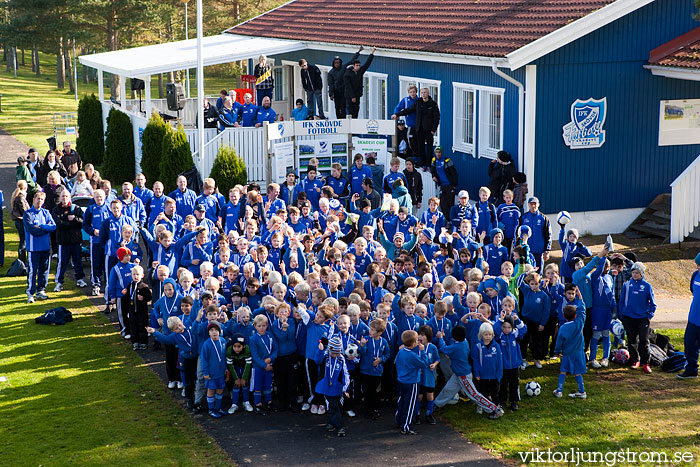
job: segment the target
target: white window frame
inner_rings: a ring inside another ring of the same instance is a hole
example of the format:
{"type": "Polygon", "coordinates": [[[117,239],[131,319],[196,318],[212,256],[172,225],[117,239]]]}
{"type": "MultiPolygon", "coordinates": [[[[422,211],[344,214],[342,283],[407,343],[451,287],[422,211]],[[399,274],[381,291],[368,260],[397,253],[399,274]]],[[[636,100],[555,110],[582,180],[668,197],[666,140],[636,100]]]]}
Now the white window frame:
{"type": "Polygon", "coordinates": [[[387,84],[388,74],[373,72],[365,72],[363,79],[363,83],[364,89],[363,96],[360,100],[360,106],[358,114],[358,118],[363,119],[386,119],[388,110],[388,97],[387,84]],[[381,103],[380,96],[380,90],[378,84],[383,80],[385,87],[385,92],[383,105],[384,107],[384,115],[380,115],[379,103],[381,103]]]}
{"type": "Polygon", "coordinates": [[[328,79],[328,74],[331,69],[331,66],[321,65],[316,65],[321,72],[324,85],[322,93],[322,100],[324,111],[325,116],[330,119],[335,119],[335,106],[334,101],[329,98],[328,79]]]}
{"type": "Polygon", "coordinates": [[[478,90],[476,86],[460,83],[453,83],[453,145],[452,150],[469,154],[476,155],[478,102],[477,99],[478,90]],[[462,125],[460,119],[466,119],[466,108],[461,98],[464,91],[473,93],[472,128],[472,143],[465,142],[460,130],[462,125]]]}
{"type": "Polygon", "coordinates": [[[273,90],[273,96],[275,100],[280,101],[289,101],[289,79],[292,79],[289,75],[290,70],[283,65],[273,67],[273,78],[279,69],[281,79],[275,79],[275,87],[273,90]],[[279,99],[277,98],[276,93],[278,88],[280,89],[283,97],[279,99]]]}
{"type": "MultiPolygon", "coordinates": [[[[439,109],[441,109],[441,121],[443,117],[442,112],[441,100],[442,96],[441,81],[437,80],[399,75],[399,93],[400,99],[408,95],[406,90],[409,84],[415,84],[418,88],[418,98],[420,98],[420,89],[424,87],[436,87],[438,91],[438,97],[436,101],[439,109]]],[[[434,136],[434,146],[440,146],[440,124],[434,136]]],[[[431,94],[431,96],[434,100],[435,95],[431,94]]]]}
{"type": "Polygon", "coordinates": [[[496,159],[497,153],[503,149],[504,129],[504,107],[505,103],[504,99],[505,89],[487,86],[453,82],[453,151],[471,154],[476,158],[481,158],[496,159]],[[475,92],[475,103],[473,119],[473,124],[474,144],[466,144],[459,141],[458,134],[458,115],[459,108],[457,99],[458,93],[465,90],[471,90],[475,92]],[[487,98],[493,94],[500,96],[501,102],[499,129],[499,147],[495,148],[489,146],[488,135],[488,119],[490,115],[490,102],[487,98]]]}

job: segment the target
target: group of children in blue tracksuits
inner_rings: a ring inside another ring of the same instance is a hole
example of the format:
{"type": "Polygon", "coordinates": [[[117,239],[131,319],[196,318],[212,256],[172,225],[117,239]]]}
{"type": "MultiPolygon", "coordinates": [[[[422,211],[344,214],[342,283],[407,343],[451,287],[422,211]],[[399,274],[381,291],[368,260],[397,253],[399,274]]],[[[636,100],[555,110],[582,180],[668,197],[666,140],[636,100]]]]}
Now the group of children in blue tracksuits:
{"type": "MultiPolygon", "coordinates": [[[[281,409],[329,415],[328,431],[345,437],[344,416],[354,417],[363,405],[366,418],[378,419],[384,406],[396,404],[395,421],[403,434],[414,434],[415,423],[435,424],[434,411],[465,396],[493,420],[503,415],[505,404],[518,411],[520,372],[526,368],[528,347],[538,368],[547,355],[561,355],[561,377],[555,396],[562,395],[565,373],[574,374],[579,388],[571,397],[586,398],[581,376],[588,366],[606,366],[609,357],[611,320],[619,316],[632,343],[639,341],[636,364],[647,365],[644,340],[655,306],[651,286],[643,280],[644,266],[640,262],[629,265],[630,280],[623,283],[617,296],[616,270],[611,270],[605,249],[585,265],[590,251],[578,242],[578,233],[561,231],[560,242],[565,255],[561,268],[546,262],[551,243],[551,228],[535,197],[530,199],[525,214],[512,204],[512,193],[504,192],[504,203],[497,208],[489,204],[490,192],[485,187],[476,206],[470,205],[465,191],[447,220],[433,197],[420,222],[388,192],[376,207],[366,178],[358,196],[355,178],[346,181],[336,166],[331,179],[318,179],[312,166],[301,185],[291,176],[283,187],[271,183],[264,198],[255,184],[231,188],[226,199],[216,192],[214,180],[205,179],[203,195],[197,196],[178,178],[178,189],[159,203],[143,202],[145,215],[122,209],[126,201],[98,189],[85,217],[84,230],[90,235],[93,281],[98,293],[103,270],[107,278],[106,297],[117,312],[122,334],[138,351],[145,348],[149,333],[165,353],[168,388],[182,388],[187,407],[217,418],[243,410],[264,415],[281,409]],[[603,344],[603,360],[597,361],[598,345],[603,344]],[[223,398],[230,393],[231,405],[224,409],[223,398]]],[[[29,293],[44,293],[49,232],[56,227],[38,196],[25,217],[30,265],[29,293]]],[[[392,192],[401,194],[404,180],[397,175],[389,184],[392,192]]],[[[133,192],[147,197],[145,188],[133,192]]],[[[361,156],[354,173],[362,170],[361,156]]]]}

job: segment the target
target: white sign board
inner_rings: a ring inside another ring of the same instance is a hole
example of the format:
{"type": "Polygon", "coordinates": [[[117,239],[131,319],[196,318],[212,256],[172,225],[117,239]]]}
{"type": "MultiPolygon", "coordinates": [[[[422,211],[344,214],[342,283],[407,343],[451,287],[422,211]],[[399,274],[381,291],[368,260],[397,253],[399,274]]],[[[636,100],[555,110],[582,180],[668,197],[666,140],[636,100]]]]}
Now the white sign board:
{"type": "Polygon", "coordinates": [[[288,140],[287,142],[274,143],[275,166],[275,179],[277,183],[282,184],[284,183],[287,172],[294,169],[294,143],[288,140]]]}
{"type": "Polygon", "coordinates": [[[272,123],[267,125],[268,131],[268,140],[272,141],[286,137],[294,136],[294,121],[282,121],[272,123]]]}
{"type": "Polygon", "coordinates": [[[388,167],[388,160],[387,140],[383,138],[368,138],[352,137],[353,151],[353,156],[358,153],[363,155],[365,159],[370,156],[375,158],[377,165],[383,165],[384,167],[388,167]]]}
{"type": "Polygon", "coordinates": [[[700,99],[694,99],[690,100],[668,100],[660,102],[659,131],[659,146],[674,145],[700,144],[700,99]]]}
{"type": "Polygon", "coordinates": [[[345,134],[349,133],[350,126],[347,120],[305,120],[294,122],[294,130],[295,136],[316,136],[338,134],[345,134]]]}

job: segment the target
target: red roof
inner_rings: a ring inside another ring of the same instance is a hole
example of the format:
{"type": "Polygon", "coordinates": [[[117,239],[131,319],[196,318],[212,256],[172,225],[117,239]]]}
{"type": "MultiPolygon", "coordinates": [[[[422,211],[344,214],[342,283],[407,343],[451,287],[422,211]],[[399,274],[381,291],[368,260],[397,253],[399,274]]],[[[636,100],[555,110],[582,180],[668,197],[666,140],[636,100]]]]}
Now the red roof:
{"type": "Polygon", "coordinates": [[[652,50],[650,53],[649,63],[653,65],[684,68],[700,68],[700,27],[698,27],[652,50]]]}
{"type": "Polygon", "coordinates": [[[616,0],[312,0],[296,0],[230,29],[226,32],[245,35],[329,43],[374,46],[382,48],[493,57],[501,57],[611,3],[616,0]]]}

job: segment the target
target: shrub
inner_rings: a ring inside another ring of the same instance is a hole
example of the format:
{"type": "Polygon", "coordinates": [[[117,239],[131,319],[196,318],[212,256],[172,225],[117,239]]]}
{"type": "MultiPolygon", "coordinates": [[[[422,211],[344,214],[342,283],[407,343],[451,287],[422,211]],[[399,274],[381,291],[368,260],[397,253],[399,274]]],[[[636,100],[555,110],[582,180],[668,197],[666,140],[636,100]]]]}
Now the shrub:
{"type": "Polygon", "coordinates": [[[247,170],[243,159],[237,156],[234,148],[227,146],[221,146],[218,151],[216,158],[209,176],[215,180],[220,192],[226,197],[228,196],[228,191],[236,185],[247,185],[247,170]]]}
{"type": "Polygon", "coordinates": [[[135,155],[132,123],[128,116],[124,113],[112,107],[107,118],[107,128],[105,144],[105,148],[103,172],[103,177],[111,181],[113,187],[120,185],[126,181],[132,181],[135,176],[135,155]]]}
{"type": "Polygon", "coordinates": [[[79,132],[76,144],[76,149],[81,155],[84,163],[91,163],[97,166],[102,164],[104,155],[105,148],[104,133],[102,115],[102,106],[95,94],[87,95],[80,99],[78,107],[78,122],[79,132]]]}
{"type": "Polygon", "coordinates": [[[141,170],[150,186],[154,182],[160,179],[160,162],[162,157],[163,141],[168,130],[169,126],[157,113],[153,113],[150,119],[142,134],[142,151],[141,170]]]}
{"type": "Polygon", "coordinates": [[[165,189],[165,193],[169,193],[177,188],[176,181],[179,174],[193,167],[194,165],[189,144],[182,126],[178,126],[177,130],[168,127],[163,140],[162,149],[162,154],[160,162],[160,179],[164,185],[165,189]]]}

